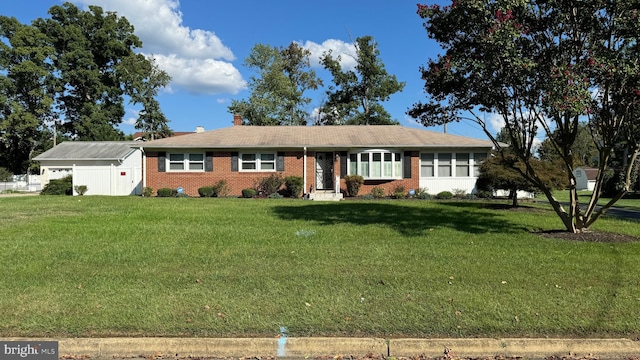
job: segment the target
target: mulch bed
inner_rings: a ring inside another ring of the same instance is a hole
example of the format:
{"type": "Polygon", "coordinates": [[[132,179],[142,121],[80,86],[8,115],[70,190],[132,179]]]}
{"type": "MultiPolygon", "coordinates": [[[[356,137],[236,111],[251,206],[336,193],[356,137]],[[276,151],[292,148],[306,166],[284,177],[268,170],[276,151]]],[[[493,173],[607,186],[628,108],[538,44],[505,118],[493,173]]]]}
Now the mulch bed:
{"type": "Polygon", "coordinates": [[[537,232],[535,233],[543,237],[573,241],[591,242],[614,243],[619,243],[638,242],[640,239],[629,235],[594,231],[589,231],[577,233],[572,233],[565,231],[557,230],[555,231],[549,231],[537,232]]]}

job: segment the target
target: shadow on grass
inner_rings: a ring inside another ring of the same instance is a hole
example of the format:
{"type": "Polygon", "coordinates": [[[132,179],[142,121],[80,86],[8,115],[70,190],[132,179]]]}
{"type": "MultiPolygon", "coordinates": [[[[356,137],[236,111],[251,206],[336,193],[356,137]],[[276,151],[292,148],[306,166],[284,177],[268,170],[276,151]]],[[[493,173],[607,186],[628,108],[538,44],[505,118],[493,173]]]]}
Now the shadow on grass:
{"type": "Polygon", "coordinates": [[[413,206],[399,201],[398,203],[360,202],[312,203],[302,206],[275,206],[273,210],[276,216],[284,220],[302,220],[316,223],[321,225],[351,224],[356,226],[365,225],[382,225],[393,229],[404,236],[422,236],[432,229],[443,228],[450,228],[463,232],[477,234],[496,232],[505,233],[518,233],[524,231],[524,227],[512,222],[502,214],[480,209],[480,206],[461,203],[450,203],[446,206],[413,206]]]}

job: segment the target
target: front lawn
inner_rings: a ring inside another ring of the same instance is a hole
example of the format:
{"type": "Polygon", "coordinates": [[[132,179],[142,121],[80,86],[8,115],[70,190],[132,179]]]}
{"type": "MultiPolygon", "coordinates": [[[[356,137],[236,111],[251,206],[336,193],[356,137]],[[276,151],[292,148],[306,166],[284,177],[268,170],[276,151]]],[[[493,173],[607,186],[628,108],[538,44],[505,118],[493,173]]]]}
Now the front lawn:
{"type": "MultiPolygon", "coordinates": [[[[552,211],[539,207],[516,211],[488,209],[483,202],[387,201],[351,201],[325,203],[299,200],[253,199],[36,196],[0,199],[0,294],[0,336],[199,336],[276,336],[284,326],[291,336],[462,337],[477,336],[531,336],[628,337],[640,335],[640,242],[622,243],[579,242],[541,237],[534,231],[562,229],[560,222],[552,211]]],[[[604,218],[596,223],[595,230],[620,232],[640,238],[640,223],[604,218]]]]}

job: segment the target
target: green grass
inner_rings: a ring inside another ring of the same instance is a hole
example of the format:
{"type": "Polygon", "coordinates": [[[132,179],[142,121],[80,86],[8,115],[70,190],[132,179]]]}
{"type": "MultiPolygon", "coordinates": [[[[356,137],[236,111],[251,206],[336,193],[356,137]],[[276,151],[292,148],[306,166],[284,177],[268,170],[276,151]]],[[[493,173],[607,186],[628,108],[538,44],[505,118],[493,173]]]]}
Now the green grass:
{"type": "MultiPolygon", "coordinates": [[[[292,336],[462,337],[473,336],[536,336],[625,337],[640,333],[640,243],[588,243],[542,238],[531,231],[562,229],[560,222],[549,209],[533,208],[529,211],[490,210],[480,202],[390,201],[353,201],[322,203],[299,200],[36,196],[0,199],[0,320],[0,336],[275,336],[284,325],[292,336]]],[[[620,232],[640,237],[640,224],[605,217],[596,223],[595,230],[620,232]]]]}
{"type": "MultiPolygon", "coordinates": [[[[619,200],[614,204],[614,207],[617,207],[631,210],[640,211],[640,198],[637,193],[630,193],[626,197],[619,200]]],[[[580,190],[578,193],[578,199],[580,203],[585,206],[589,203],[591,195],[591,191],[584,190],[580,190]]],[[[558,190],[553,192],[554,197],[558,200],[562,202],[569,202],[569,192],[565,190],[558,190]]],[[[610,198],[601,197],[598,202],[599,205],[604,205],[610,201],[610,198]]],[[[547,198],[541,193],[537,194],[537,198],[544,200],[547,198]]]]}

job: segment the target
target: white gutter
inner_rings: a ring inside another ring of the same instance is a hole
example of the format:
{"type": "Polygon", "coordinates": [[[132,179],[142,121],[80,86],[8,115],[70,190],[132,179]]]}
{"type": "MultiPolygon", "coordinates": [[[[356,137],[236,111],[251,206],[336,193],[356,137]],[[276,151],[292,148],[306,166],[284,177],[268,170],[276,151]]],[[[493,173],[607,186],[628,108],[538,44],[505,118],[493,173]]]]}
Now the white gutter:
{"type": "Polygon", "coordinates": [[[303,148],[303,195],[306,193],[307,189],[307,148],[305,145],[303,148]]]}
{"type": "Polygon", "coordinates": [[[143,147],[140,147],[140,148],[142,155],[142,185],[141,194],[143,193],[144,189],[146,186],[146,154],[143,147]]]}

